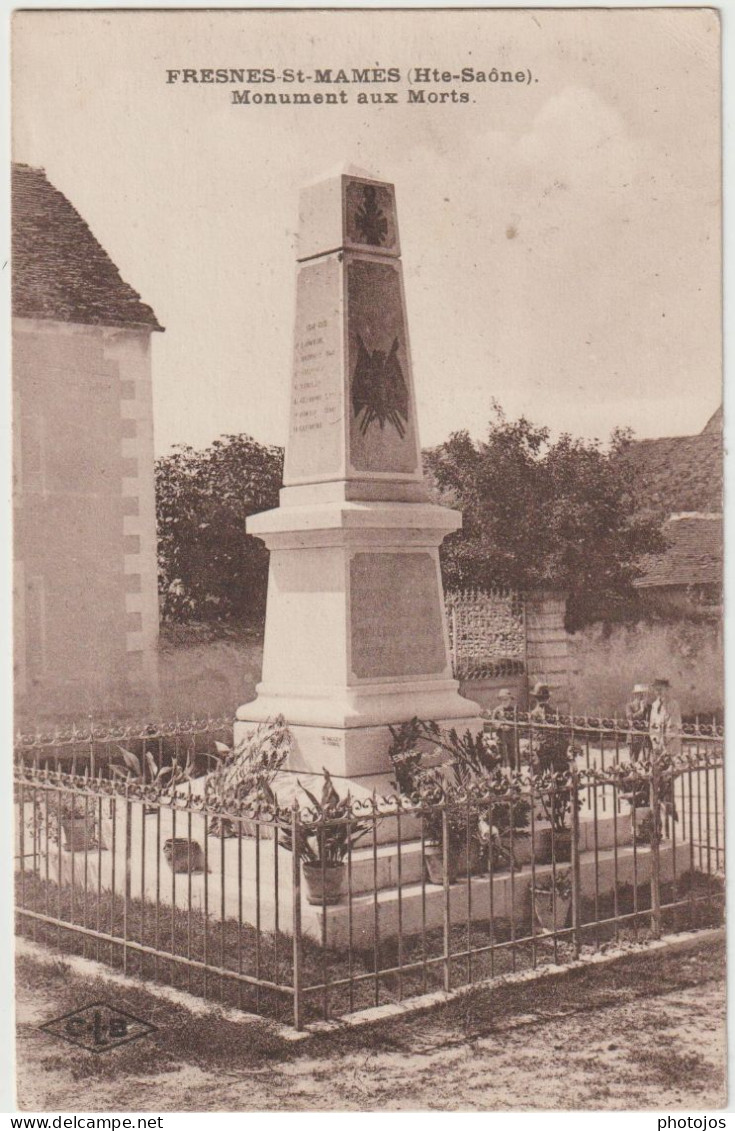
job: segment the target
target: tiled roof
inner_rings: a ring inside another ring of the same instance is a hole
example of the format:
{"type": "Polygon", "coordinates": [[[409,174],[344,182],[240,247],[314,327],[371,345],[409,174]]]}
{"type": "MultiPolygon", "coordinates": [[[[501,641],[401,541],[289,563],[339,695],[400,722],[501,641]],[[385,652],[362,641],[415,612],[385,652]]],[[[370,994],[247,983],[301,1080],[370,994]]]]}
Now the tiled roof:
{"type": "Polygon", "coordinates": [[[12,171],[12,309],[15,316],[104,326],[147,327],[152,330],[162,330],[151,307],[141,302],[140,297],[121,277],[117,268],[71,203],[47,179],[44,170],[14,163],[12,171]]]}
{"type": "Polygon", "coordinates": [[[670,544],[664,555],[646,558],[644,575],[634,583],[639,588],[679,586],[721,585],[723,577],[722,569],[723,555],[723,527],[721,514],[688,514],[672,518],[664,525],[663,532],[670,544]]]}
{"type": "Polygon", "coordinates": [[[702,432],[696,435],[642,440],[631,443],[622,457],[632,468],[639,487],[637,494],[642,508],[665,515],[677,512],[720,512],[722,507],[723,473],[722,422],[721,413],[714,414],[702,432]]]}

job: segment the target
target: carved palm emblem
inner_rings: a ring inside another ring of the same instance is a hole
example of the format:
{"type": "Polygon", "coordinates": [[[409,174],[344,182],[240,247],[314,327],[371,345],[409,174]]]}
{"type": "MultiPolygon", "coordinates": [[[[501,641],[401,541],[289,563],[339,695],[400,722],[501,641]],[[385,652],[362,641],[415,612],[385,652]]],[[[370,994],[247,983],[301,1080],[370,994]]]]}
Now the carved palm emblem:
{"type": "Polygon", "coordinates": [[[402,440],[405,436],[408,419],[408,391],[398,359],[399,342],[396,337],[388,354],[381,350],[368,350],[358,334],[358,354],[352,387],[353,412],[357,419],[363,413],[359,423],[360,433],[364,436],[372,423],[377,420],[382,431],[386,422],[392,423],[402,440]]]}
{"type": "Polygon", "coordinates": [[[363,202],[355,211],[355,222],[364,243],[379,246],[385,241],[388,231],[388,221],[377,201],[376,187],[369,185],[365,185],[363,195],[363,202]]]}

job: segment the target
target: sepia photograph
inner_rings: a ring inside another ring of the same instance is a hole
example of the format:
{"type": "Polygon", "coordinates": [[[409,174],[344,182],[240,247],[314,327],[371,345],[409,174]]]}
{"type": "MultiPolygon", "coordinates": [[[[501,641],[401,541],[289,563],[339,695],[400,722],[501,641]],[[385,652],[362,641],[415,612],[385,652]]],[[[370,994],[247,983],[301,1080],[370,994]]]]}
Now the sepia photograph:
{"type": "Polygon", "coordinates": [[[658,1131],[697,1111],[701,1130],[724,1127],[727,1104],[725,882],[721,23],[717,8],[111,8],[14,10],[11,20],[11,249],[12,356],[14,1111],[44,1113],[149,1113],[118,1127],[165,1127],[168,1113],[340,1112],[659,1112],[658,1131]]]}

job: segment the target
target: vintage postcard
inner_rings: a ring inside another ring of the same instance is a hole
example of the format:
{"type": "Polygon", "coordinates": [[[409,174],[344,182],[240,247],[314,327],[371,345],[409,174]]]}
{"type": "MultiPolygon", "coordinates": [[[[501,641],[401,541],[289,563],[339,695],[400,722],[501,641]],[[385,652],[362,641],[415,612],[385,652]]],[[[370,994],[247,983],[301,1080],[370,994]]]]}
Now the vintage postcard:
{"type": "Polygon", "coordinates": [[[14,850],[18,1111],[55,1114],[51,1127],[168,1127],[174,1113],[346,1111],[659,1112],[658,1127],[723,1127],[726,1108],[720,17],[715,8],[17,10],[12,17],[12,324],[14,583],[14,850]]]}

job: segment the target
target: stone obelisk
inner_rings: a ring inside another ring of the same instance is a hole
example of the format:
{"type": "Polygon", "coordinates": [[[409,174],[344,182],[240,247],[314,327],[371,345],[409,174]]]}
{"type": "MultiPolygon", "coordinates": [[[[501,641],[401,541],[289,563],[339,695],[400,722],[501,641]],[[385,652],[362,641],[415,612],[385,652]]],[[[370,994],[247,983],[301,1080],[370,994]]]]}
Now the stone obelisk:
{"type": "Polygon", "coordinates": [[[460,513],[429,503],[423,477],[405,307],[394,187],[349,171],[310,186],[301,195],[294,354],[290,422],[279,508],[248,518],[247,529],[266,543],[270,557],[262,681],[255,699],[237,711],[236,738],[240,738],[258,722],[282,714],[295,740],[290,770],[319,773],[324,766],[336,777],[354,779],[367,786],[390,772],[388,726],[417,716],[461,727],[478,725],[479,707],[460,696],[450,666],[438,550],[445,535],[461,526],[460,513]]]}

